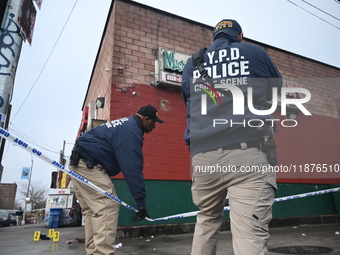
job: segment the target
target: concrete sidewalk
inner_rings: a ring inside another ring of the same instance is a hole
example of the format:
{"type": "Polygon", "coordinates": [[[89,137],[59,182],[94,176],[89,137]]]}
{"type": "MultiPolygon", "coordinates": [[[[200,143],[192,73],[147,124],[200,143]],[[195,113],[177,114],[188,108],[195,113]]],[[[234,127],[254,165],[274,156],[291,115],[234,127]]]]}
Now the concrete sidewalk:
{"type": "MultiPolygon", "coordinates": [[[[4,227],[0,227],[0,255],[18,255],[29,254],[40,255],[45,254],[72,255],[81,254],[85,255],[84,243],[78,242],[75,238],[84,238],[84,227],[68,227],[56,228],[55,231],[60,231],[60,238],[58,243],[51,240],[42,240],[33,242],[33,236],[35,231],[41,231],[41,234],[48,235],[48,229],[42,224],[34,224],[30,225],[4,227]],[[72,240],[72,243],[68,244],[66,242],[72,240]]],[[[340,223],[334,223],[330,224],[312,224],[296,226],[270,228],[271,239],[268,246],[269,250],[280,247],[295,246],[289,250],[290,253],[286,253],[269,252],[268,255],[293,254],[340,254],[340,223]],[[318,246],[333,249],[328,253],[307,253],[305,252],[291,253],[293,250],[304,248],[301,246],[318,246]]],[[[125,239],[117,240],[117,244],[121,243],[123,246],[117,249],[115,255],[128,255],[147,254],[170,255],[179,255],[190,254],[192,238],[193,234],[180,234],[178,235],[150,236],[131,239],[125,239]]],[[[217,251],[217,255],[232,255],[231,239],[231,235],[230,231],[222,231],[219,238],[219,242],[217,251]]]]}

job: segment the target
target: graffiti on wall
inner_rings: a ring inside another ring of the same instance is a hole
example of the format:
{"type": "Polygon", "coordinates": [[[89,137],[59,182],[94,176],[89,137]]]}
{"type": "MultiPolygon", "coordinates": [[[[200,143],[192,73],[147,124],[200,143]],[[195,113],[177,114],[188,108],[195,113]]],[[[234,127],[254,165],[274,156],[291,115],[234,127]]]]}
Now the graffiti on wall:
{"type": "MultiPolygon", "coordinates": [[[[14,19],[15,16],[12,12],[5,28],[1,28],[0,45],[0,75],[8,75],[10,76],[15,73],[15,70],[8,70],[9,67],[10,69],[11,61],[9,58],[10,54],[14,59],[16,57],[14,48],[15,46],[15,36],[20,36],[20,28],[18,24],[16,23],[14,19]]],[[[14,68],[16,67],[12,67],[12,69],[14,68]]]]}

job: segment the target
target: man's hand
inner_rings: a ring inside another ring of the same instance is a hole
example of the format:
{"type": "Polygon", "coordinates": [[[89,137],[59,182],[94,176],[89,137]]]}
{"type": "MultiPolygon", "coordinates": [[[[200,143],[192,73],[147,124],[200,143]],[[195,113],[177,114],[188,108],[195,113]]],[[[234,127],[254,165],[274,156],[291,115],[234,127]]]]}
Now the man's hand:
{"type": "Polygon", "coordinates": [[[146,217],[150,218],[150,217],[147,210],[147,209],[145,205],[143,206],[138,206],[138,212],[136,213],[137,219],[138,221],[142,220],[146,217]]]}

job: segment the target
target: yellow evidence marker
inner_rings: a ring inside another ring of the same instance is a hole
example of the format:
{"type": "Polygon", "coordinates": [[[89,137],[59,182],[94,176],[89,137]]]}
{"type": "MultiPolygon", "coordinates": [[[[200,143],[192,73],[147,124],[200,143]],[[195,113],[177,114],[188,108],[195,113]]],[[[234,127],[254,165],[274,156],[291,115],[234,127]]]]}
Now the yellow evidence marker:
{"type": "Polygon", "coordinates": [[[55,231],[54,234],[53,238],[53,242],[58,242],[59,241],[60,233],[59,231],[55,231]]]}
{"type": "Polygon", "coordinates": [[[49,229],[48,232],[48,236],[49,238],[53,238],[54,236],[54,229],[49,229]]]}
{"type": "Polygon", "coordinates": [[[34,235],[33,241],[39,241],[40,239],[40,234],[41,232],[40,231],[36,231],[35,230],[34,235]]]}

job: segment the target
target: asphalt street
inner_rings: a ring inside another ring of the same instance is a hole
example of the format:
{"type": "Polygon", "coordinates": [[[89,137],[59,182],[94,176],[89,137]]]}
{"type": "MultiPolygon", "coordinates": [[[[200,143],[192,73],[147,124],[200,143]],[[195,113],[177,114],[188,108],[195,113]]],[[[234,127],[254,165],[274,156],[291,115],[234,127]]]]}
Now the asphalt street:
{"type": "MultiPolygon", "coordinates": [[[[85,255],[84,243],[78,241],[75,239],[84,238],[84,227],[63,227],[54,229],[55,232],[59,232],[59,241],[47,240],[34,241],[34,236],[39,230],[41,235],[49,235],[49,229],[43,224],[31,224],[19,226],[0,227],[0,255],[22,255],[26,254],[37,255],[47,254],[70,255],[81,254],[85,255]]],[[[267,255],[294,254],[340,254],[340,223],[334,223],[330,224],[321,224],[305,225],[271,228],[270,233],[269,250],[276,249],[283,251],[279,253],[271,251],[267,255]],[[306,253],[319,251],[322,253],[306,253]],[[327,247],[331,252],[326,252],[327,247]],[[321,247],[325,248],[323,253],[321,247]]],[[[190,254],[192,237],[192,234],[180,234],[178,235],[146,236],[138,238],[117,240],[117,245],[122,247],[117,248],[115,255],[128,255],[147,254],[170,255],[179,255],[190,254]]],[[[217,255],[232,255],[231,239],[231,235],[230,231],[222,231],[219,237],[217,255]]]]}

